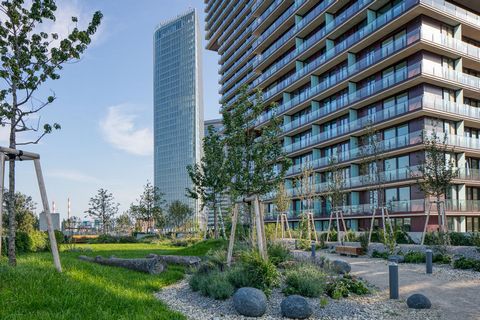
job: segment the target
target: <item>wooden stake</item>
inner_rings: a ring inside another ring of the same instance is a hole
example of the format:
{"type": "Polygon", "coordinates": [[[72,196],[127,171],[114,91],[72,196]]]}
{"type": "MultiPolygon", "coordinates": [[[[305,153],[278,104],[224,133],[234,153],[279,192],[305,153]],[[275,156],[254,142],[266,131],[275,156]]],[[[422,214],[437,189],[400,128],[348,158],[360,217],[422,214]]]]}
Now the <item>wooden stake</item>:
{"type": "Polygon", "coordinates": [[[422,236],[421,245],[425,244],[424,243],[426,232],[427,226],[429,221],[430,215],[432,204],[432,202],[429,202],[429,208],[427,212],[426,219],[422,236]]]}
{"type": "Polygon", "coordinates": [[[238,204],[235,204],[232,211],[232,224],[230,237],[227,255],[227,266],[230,267],[232,258],[234,244],[236,229],[238,217],[238,204]]]}
{"type": "Polygon", "coordinates": [[[377,208],[374,208],[372,213],[371,226],[369,231],[368,244],[372,243],[371,242],[371,238],[373,230],[375,218],[376,216],[376,212],[377,208]]]}
{"type": "Polygon", "coordinates": [[[262,236],[261,216],[259,204],[258,197],[255,197],[254,204],[255,219],[257,235],[257,240],[258,248],[259,252],[263,259],[267,258],[265,249],[264,245],[263,234],[262,236]]]}
{"type": "Polygon", "coordinates": [[[2,152],[0,152],[0,258],[2,253],[2,249],[3,225],[3,220],[2,222],[3,214],[3,205],[4,187],[5,167],[5,154],[2,152]]]}
{"type": "Polygon", "coordinates": [[[46,216],[48,233],[49,235],[50,244],[54,262],[54,264],[58,272],[62,272],[62,270],[56,239],[52,223],[52,221],[47,194],[44,181],[41,167],[39,159],[34,159],[34,164],[41,196],[42,201],[44,210],[46,216]]]}
{"type": "Polygon", "coordinates": [[[284,214],[284,218],[286,226],[287,231],[289,235],[290,240],[292,240],[292,236],[288,221],[288,218],[286,214],[284,214]]]}

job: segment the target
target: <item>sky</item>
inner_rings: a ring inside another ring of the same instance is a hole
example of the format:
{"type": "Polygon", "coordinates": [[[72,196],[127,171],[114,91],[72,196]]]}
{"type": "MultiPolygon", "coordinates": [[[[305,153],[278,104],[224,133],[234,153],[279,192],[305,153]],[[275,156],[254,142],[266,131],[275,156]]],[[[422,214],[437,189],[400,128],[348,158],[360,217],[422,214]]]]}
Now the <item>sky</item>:
{"type": "MultiPolygon", "coordinates": [[[[95,11],[100,10],[104,16],[102,23],[90,46],[80,61],[66,65],[62,71],[60,79],[46,83],[36,98],[43,99],[53,91],[57,99],[53,104],[42,111],[39,118],[33,121],[61,124],[61,129],[47,136],[37,145],[26,146],[21,148],[40,154],[50,205],[53,200],[62,219],[67,217],[67,198],[71,199],[72,215],[84,218],[89,200],[100,188],[108,188],[120,205],[120,213],[128,209],[130,203],[138,199],[147,180],[153,182],[153,32],[157,24],[183,13],[190,8],[197,8],[201,23],[200,27],[204,39],[204,0],[57,0],[56,24],[41,27],[46,31],[54,31],[64,36],[72,27],[71,16],[78,17],[80,27],[86,25],[95,11]]],[[[218,53],[205,50],[205,39],[202,46],[205,120],[219,117],[218,53]]],[[[32,162],[17,162],[17,190],[31,196],[37,204],[37,213],[42,211],[40,197],[32,162]]],[[[5,128],[0,128],[0,145],[7,145],[8,134],[5,128]]],[[[20,136],[19,141],[25,141],[33,137],[20,136]]]]}

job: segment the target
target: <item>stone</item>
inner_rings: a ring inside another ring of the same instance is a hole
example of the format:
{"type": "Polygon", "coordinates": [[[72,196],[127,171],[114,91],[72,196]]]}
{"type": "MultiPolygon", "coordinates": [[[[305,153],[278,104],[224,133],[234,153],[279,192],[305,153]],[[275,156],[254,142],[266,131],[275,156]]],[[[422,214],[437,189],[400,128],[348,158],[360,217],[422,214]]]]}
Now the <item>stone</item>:
{"type": "Polygon", "coordinates": [[[281,303],[281,310],[282,316],[289,318],[298,319],[304,319],[308,318],[312,315],[313,311],[308,302],[304,297],[297,295],[291,295],[284,299],[281,303]]]}
{"type": "Polygon", "coordinates": [[[391,255],[388,257],[388,261],[398,263],[403,263],[405,260],[404,256],[400,255],[391,255]]]}
{"type": "Polygon", "coordinates": [[[351,267],[350,264],[345,261],[341,260],[334,260],[331,262],[331,266],[332,270],[339,274],[345,274],[350,272],[351,271],[351,267]]]}
{"type": "Polygon", "coordinates": [[[407,304],[409,308],[416,309],[430,309],[431,307],[431,303],[429,299],[425,296],[422,294],[414,294],[410,296],[409,296],[407,300],[407,304]]]}
{"type": "Polygon", "coordinates": [[[237,290],[233,296],[233,302],[235,310],[240,314],[245,316],[252,317],[259,317],[263,315],[266,311],[267,307],[267,299],[265,295],[261,290],[254,288],[249,287],[245,287],[237,290]]]}

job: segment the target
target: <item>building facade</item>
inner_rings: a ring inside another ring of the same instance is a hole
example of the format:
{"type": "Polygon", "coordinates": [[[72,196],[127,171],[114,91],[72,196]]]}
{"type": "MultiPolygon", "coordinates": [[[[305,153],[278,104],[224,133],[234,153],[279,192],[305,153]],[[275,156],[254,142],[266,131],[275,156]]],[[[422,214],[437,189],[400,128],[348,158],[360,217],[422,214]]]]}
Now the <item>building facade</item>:
{"type": "MultiPolygon", "coordinates": [[[[292,200],[289,218],[294,227],[306,205],[292,186],[294,180],[306,165],[313,167],[316,196],[313,207],[317,230],[325,230],[330,216],[329,200],[324,197],[329,161],[335,156],[343,174],[345,196],[342,208],[347,228],[360,231],[369,229],[372,211],[378,204],[379,192],[395,224],[409,231],[422,231],[430,201],[419,188],[415,174],[425,158],[423,135],[436,131],[440,137],[445,137],[450,151],[447,155],[459,170],[459,175],[446,193],[445,204],[449,228],[456,231],[479,231],[480,210],[480,7],[476,1],[462,0],[249,0],[239,1],[205,0],[208,48],[219,53],[221,102],[228,108],[237,100],[237,89],[246,84],[251,92],[257,88],[262,90],[265,103],[278,103],[276,112],[267,112],[258,119],[257,125],[261,126],[274,116],[283,118],[283,147],[293,163],[287,174],[286,181],[292,200]],[[365,164],[365,138],[373,129],[379,140],[381,161],[365,164]],[[373,166],[382,176],[381,190],[377,188],[370,170],[373,166]]],[[[275,211],[271,196],[266,199],[266,218],[275,221],[275,211]]],[[[435,213],[428,228],[433,231],[438,225],[435,213]]]]}
{"type": "Polygon", "coordinates": [[[154,184],[164,195],[167,205],[175,200],[179,200],[187,204],[194,210],[196,222],[202,223],[199,202],[186,196],[186,188],[191,188],[192,184],[187,172],[186,167],[200,161],[202,152],[203,126],[203,110],[201,52],[201,36],[199,26],[198,17],[194,9],[173,19],[160,24],[156,29],[154,35],[154,180],[154,184]]]}

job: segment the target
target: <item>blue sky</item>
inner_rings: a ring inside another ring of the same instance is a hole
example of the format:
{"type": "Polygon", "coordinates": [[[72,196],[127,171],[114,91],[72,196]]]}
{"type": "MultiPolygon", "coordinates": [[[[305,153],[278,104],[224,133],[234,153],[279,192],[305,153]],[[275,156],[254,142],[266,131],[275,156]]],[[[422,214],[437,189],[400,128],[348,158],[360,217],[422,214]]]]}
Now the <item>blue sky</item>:
{"type": "MultiPolygon", "coordinates": [[[[204,29],[204,0],[123,0],[119,1],[105,0],[58,0],[57,24],[45,27],[62,34],[72,27],[69,21],[72,15],[79,17],[79,23],[86,22],[94,11],[99,10],[104,14],[104,19],[91,47],[87,51],[81,61],[66,66],[62,71],[60,80],[47,83],[42,90],[47,94],[50,89],[56,93],[57,101],[41,113],[41,122],[59,122],[63,129],[48,136],[38,145],[25,147],[24,149],[40,153],[50,202],[55,201],[57,210],[65,217],[67,209],[67,198],[70,197],[72,204],[72,214],[83,217],[90,197],[101,187],[109,189],[121,205],[121,211],[126,210],[131,202],[138,198],[146,181],[153,179],[152,132],[153,97],[152,90],[152,75],[153,30],[158,23],[194,7],[200,15],[202,34],[204,29]]],[[[203,50],[205,119],[217,118],[219,107],[217,53],[203,50]]],[[[32,163],[24,162],[17,165],[17,190],[33,196],[37,204],[37,212],[41,211],[41,204],[32,163]]],[[[5,130],[0,130],[0,144],[5,146],[7,135],[5,130]]]]}

